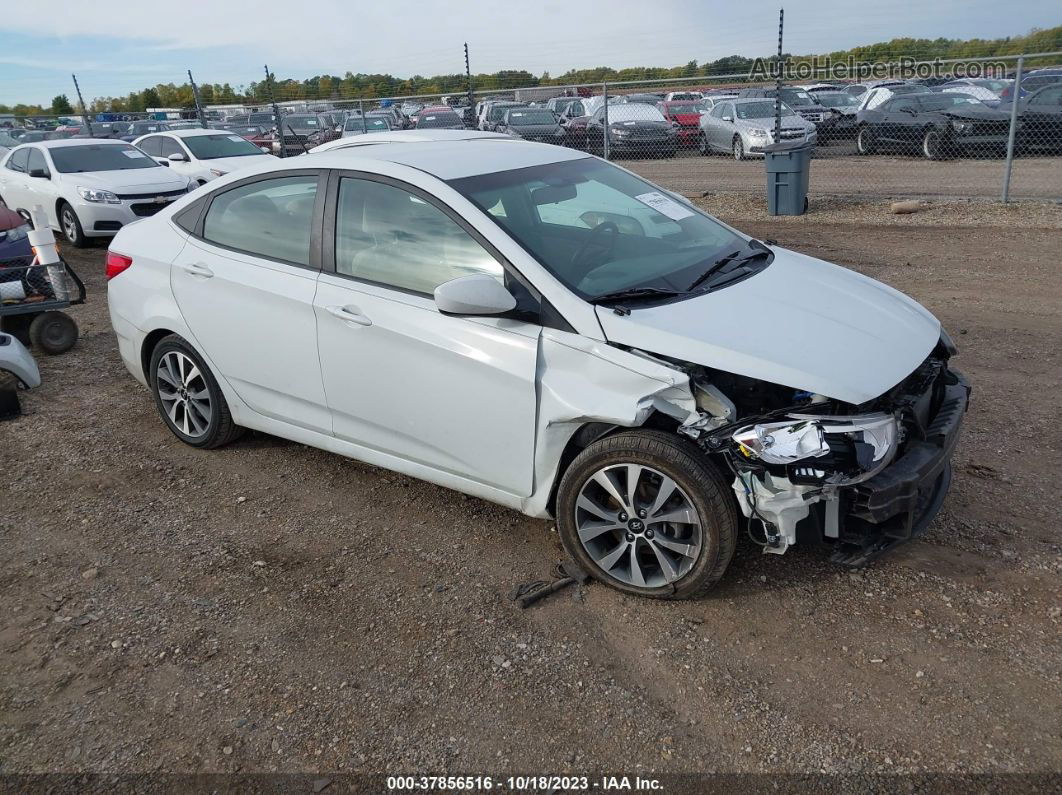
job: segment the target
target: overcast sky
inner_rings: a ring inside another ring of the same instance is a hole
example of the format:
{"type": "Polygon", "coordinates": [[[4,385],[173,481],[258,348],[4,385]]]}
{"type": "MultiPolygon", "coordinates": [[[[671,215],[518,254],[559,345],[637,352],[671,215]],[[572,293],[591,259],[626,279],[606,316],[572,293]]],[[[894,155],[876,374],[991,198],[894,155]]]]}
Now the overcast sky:
{"type": "MultiPolygon", "coordinates": [[[[181,0],[173,4],[116,2],[112,0],[35,0],[5,5],[0,42],[0,103],[35,102],[48,105],[57,93],[74,97],[70,74],[76,71],[85,97],[121,95],[158,83],[184,83],[189,67],[199,82],[228,82],[235,87],[260,79],[264,62],[279,76],[303,78],[322,73],[381,72],[404,76],[463,72],[462,42],[469,41],[474,72],[491,72],[506,68],[557,75],[572,67],[675,66],[693,59],[703,63],[729,54],[767,55],[777,47],[777,1],[609,0],[427,0],[353,3],[349,0],[255,0],[181,0]]],[[[898,0],[872,4],[860,1],[818,0],[787,7],[785,50],[796,53],[824,52],[901,37],[991,38],[1024,34],[1032,27],[1050,27],[1062,22],[1058,0],[927,0],[898,0]]]]}

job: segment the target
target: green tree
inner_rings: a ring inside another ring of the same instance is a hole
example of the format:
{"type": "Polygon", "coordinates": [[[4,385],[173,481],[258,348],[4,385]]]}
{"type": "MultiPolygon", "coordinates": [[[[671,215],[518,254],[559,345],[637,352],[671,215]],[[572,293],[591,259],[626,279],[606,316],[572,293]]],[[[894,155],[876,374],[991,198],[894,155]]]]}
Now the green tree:
{"type": "Polygon", "coordinates": [[[54,115],[66,115],[74,113],[73,108],[65,94],[61,94],[53,98],[51,105],[51,113],[54,115]]]}

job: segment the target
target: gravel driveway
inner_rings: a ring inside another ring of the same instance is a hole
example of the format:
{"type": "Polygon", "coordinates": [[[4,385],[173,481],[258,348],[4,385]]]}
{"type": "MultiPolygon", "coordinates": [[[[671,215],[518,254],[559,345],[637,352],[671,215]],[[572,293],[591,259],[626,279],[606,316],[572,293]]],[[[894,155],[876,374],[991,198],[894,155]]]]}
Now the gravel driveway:
{"type": "Polygon", "coordinates": [[[0,425],[0,773],[33,772],[591,772],[1041,772],[1062,770],[1062,547],[1058,527],[1058,477],[1062,469],[1062,335],[1059,207],[999,217],[966,209],[960,226],[883,215],[881,207],[774,221],[723,203],[714,208],[746,231],[855,268],[913,295],[941,317],[962,349],[957,364],[975,385],[951,494],[929,534],[858,574],[835,567],[814,549],[767,557],[746,540],[713,597],[699,602],[663,603],[626,597],[597,585],[566,591],[524,612],[507,600],[514,584],[546,577],[562,551],[552,526],[478,500],[276,438],[255,433],[222,450],[203,453],[180,444],[165,429],[148,394],[123,371],[107,319],[102,248],[65,252],[89,285],[90,303],[74,310],[84,337],[72,353],[40,360],[44,385],[23,397],[28,416],[0,425]]]}

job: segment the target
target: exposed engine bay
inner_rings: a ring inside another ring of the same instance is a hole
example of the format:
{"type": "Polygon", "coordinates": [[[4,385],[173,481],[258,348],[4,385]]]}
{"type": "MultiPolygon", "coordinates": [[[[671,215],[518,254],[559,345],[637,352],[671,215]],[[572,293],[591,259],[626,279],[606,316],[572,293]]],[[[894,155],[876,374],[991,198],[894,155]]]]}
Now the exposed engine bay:
{"type": "Polygon", "coordinates": [[[820,543],[832,546],[836,561],[858,566],[893,545],[921,533],[935,515],[950,483],[950,457],[968,400],[969,386],[960,374],[947,366],[955,348],[945,333],[936,347],[914,372],[883,395],[859,405],[703,367],[672,362],[688,374],[697,412],[672,411],[659,400],[656,407],[680,421],[677,431],[691,438],[708,454],[722,460],[733,475],[732,486],[751,538],[767,553],[782,554],[796,543],[820,543]]]}

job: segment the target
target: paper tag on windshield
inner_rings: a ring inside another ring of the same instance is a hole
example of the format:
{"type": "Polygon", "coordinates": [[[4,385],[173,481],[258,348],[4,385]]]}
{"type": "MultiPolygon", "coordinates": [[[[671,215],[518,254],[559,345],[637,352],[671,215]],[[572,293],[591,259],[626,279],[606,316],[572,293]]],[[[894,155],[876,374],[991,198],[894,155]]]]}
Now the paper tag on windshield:
{"type": "Polygon", "coordinates": [[[143,153],[137,150],[122,150],[122,153],[126,156],[132,159],[147,157],[143,153]]]}
{"type": "Polygon", "coordinates": [[[229,140],[236,142],[241,142],[245,140],[242,136],[235,135],[232,135],[228,136],[229,140]]]}
{"type": "Polygon", "coordinates": [[[651,192],[638,195],[635,198],[644,204],[654,209],[672,220],[679,220],[693,216],[694,213],[677,202],[658,192],[651,192]]]}

